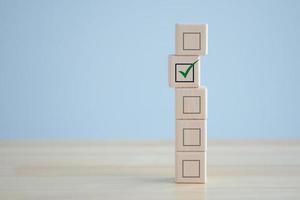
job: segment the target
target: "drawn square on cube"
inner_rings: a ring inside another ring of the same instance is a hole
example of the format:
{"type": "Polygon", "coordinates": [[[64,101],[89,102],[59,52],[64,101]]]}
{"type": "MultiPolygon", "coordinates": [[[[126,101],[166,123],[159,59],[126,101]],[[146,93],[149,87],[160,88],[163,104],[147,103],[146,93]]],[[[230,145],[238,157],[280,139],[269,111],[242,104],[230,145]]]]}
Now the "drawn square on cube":
{"type": "Polygon", "coordinates": [[[183,96],[183,114],[201,114],[201,97],[199,96],[183,96]]]}
{"type": "Polygon", "coordinates": [[[175,47],[177,56],[178,55],[194,55],[203,56],[208,54],[208,25],[206,24],[176,24],[176,45],[175,47]]]}
{"type": "Polygon", "coordinates": [[[200,69],[201,57],[196,55],[188,55],[184,56],[176,55],[169,55],[168,64],[168,82],[170,87],[177,88],[198,88],[200,85],[200,69]]]}
{"type": "Polygon", "coordinates": [[[206,120],[198,119],[179,119],[181,120],[176,120],[176,151],[185,152],[201,152],[206,151],[207,147],[206,140],[206,129],[207,131],[206,124],[206,120]]]}
{"type": "Polygon", "coordinates": [[[199,32],[183,32],[183,50],[201,50],[201,33],[199,32]]]}
{"type": "Polygon", "coordinates": [[[201,129],[199,128],[183,128],[183,146],[201,146],[201,129]]]}
{"type": "Polygon", "coordinates": [[[185,178],[200,178],[200,160],[182,160],[182,177],[185,178]]]}
{"type": "Polygon", "coordinates": [[[181,71],[185,73],[188,69],[192,63],[176,63],[175,66],[175,82],[194,82],[194,66],[192,66],[192,67],[188,73],[186,77],[185,77],[179,72],[181,71]]]}
{"type": "Polygon", "coordinates": [[[175,158],[176,162],[176,166],[175,170],[176,180],[177,183],[205,183],[206,181],[206,166],[207,168],[206,161],[206,151],[200,152],[195,152],[191,151],[187,152],[178,152],[177,150],[175,158]]]}

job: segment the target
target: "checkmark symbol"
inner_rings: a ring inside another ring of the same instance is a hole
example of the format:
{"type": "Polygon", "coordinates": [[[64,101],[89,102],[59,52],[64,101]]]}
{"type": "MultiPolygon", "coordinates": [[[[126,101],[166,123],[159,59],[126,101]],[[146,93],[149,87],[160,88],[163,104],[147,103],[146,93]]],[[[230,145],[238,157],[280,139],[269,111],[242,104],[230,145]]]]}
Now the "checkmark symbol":
{"type": "Polygon", "coordinates": [[[188,69],[184,72],[183,71],[179,71],[180,74],[185,78],[186,78],[189,72],[199,60],[197,60],[194,62],[190,65],[189,65],[188,69]]]}

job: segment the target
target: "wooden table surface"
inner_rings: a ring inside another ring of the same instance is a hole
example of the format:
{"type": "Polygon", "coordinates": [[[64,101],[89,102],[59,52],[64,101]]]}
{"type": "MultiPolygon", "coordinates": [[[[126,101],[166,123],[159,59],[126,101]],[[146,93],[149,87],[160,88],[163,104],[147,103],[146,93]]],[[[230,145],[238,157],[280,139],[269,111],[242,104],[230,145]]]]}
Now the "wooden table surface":
{"type": "Polygon", "coordinates": [[[208,147],[208,184],[174,184],[174,143],[170,141],[32,141],[1,141],[0,143],[0,200],[21,199],[36,199],[40,200],[55,199],[85,200],[98,199],[108,200],[113,199],[135,199],[139,200],[152,199],[181,199],[185,200],[198,199],[278,199],[283,200],[300,199],[300,140],[268,141],[235,141],[209,140],[208,147]]]}

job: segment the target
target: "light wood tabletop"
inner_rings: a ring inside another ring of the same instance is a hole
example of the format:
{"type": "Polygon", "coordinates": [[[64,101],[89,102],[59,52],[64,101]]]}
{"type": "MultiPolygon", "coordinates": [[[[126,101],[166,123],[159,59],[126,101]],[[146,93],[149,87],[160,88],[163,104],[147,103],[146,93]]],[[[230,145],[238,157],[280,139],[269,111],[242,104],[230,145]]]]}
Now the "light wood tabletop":
{"type": "Polygon", "coordinates": [[[256,140],[248,141],[208,140],[208,175],[206,184],[175,184],[174,179],[174,143],[170,141],[50,141],[2,141],[0,143],[0,200],[19,199],[41,200],[54,199],[81,199],[85,200],[92,199],[101,199],[105,200],[116,199],[136,199],[140,200],[149,199],[181,199],[185,200],[196,199],[285,199],[300,199],[300,140],[256,140]]]}

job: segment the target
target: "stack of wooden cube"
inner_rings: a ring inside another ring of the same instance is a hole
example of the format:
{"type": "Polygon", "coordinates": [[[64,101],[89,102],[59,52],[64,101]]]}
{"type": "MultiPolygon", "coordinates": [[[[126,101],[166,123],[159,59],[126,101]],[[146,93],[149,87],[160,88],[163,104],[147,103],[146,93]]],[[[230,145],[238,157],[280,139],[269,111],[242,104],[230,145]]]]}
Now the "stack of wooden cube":
{"type": "Polygon", "coordinates": [[[176,182],[181,183],[206,183],[206,166],[207,134],[207,90],[200,82],[200,63],[202,56],[207,55],[207,51],[208,37],[207,33],[208,29],[207,24],[176,24],[176,55],[169,55],[169,86],[175,88],[176,98],[176,163],[175,167],[176,177],[176,182]]]}

